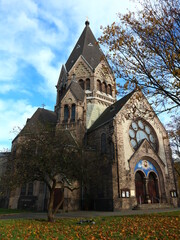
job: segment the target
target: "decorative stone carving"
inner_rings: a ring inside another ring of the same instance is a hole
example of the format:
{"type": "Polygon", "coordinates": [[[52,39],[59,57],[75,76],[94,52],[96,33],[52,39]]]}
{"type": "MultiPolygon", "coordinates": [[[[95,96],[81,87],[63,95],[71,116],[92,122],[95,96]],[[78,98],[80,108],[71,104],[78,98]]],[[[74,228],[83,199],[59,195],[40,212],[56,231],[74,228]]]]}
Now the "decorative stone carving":
{"type": "Polygon", "coordinates": [[[76,63],[72,70],[70,71],[70,75],[75,74],[76,78],[86,78],[91,75],[91,73],[90,69],[86,63],[81,59],[79,59],[76,63]]]}

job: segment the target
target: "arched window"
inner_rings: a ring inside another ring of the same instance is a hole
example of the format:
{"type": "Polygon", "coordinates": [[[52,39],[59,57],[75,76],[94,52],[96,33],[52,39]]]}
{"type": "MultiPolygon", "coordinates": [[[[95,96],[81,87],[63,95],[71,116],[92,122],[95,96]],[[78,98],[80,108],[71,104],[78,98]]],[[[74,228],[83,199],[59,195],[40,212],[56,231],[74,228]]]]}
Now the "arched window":
{"type": "Polygon", "coordinates": [[[102,91],[101,82],[100,80],[97,80],[97,89],[98,91],[102,91]]]}
{"type": "Polygon", "coordinates": [[[106,134],[104,133],[102,133],[101,138],[101,152],[102,154],[106,153],[106,134]]]}
{"type": "Polygon", "coordinates": [[[142,139],[147,139],[151,145],[154,149],[156,152],[158,149],[158,140],[155,132],[151,126],[145,120],[141,119],[135,119],[137,120],[133,120],[130,126],[129,131],[129,135],[131,144],[134,149],[138,149],[137,148],[141,143],[144,140],[142,139]]]}
{"type": "Polygon", "coordinates": [[[32,182],[28,184],[28,195],[31,196],[33,195],[33,183],[32,182]]]}
{"type": "Polygon", "coordinates": [[[81,78],[79,81],[79,84],[84,91],[84,82],[81,78]]]}
{"type": "Polygon", "coordinates": [[[102,85],[102,92],[106,93],[107,95],[107,86],[105,82],[103,82],[102,85]]]}
{"type": "Polygon", "coordinates": [[[107,94],[112,95],[112,88],[110,84],[108,84],[107,89],[107,94]]]}
{"type": "Polygon", "coordinates": [[[67,123],[69,116],[69,109],[68,105],[65,105],[64,108],[64,121],[66,121],[67,123]]]}
{"type": "Polygon", "coordinates": [[[86,90],[90,90],[90,79],[86,79],[86,90]]]}
{"type": "Polygon", "coordinates": [[[26,194],[26,184],[23,184],[21,188],[21,193],[20,194],[21,196],[25,196],[26,194]]]}
{"type": "Polygon", "coordinates": [[[75,119],[76,109],[76,105],[74,104],[72,104],[71,115],[71,121],[73,121],[74,123],[75,119]]]}

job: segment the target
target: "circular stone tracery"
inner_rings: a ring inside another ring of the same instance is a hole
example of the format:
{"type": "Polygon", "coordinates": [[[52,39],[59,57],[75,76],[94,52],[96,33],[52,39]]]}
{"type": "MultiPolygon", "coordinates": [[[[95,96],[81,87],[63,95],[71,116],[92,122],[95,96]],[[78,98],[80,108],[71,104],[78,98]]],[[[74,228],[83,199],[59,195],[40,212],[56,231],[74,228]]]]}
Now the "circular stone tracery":
{"type": "Polygon", "coordinates": [[[157,150],[157,138],[155,133],[151,126],[144,121],[139,119],[140,120],[132,121],[132,122],[130,126],[129,133],[130,141],[133,148],[136,149],[142,141],[143,139],[147,139],[151,145],[154,149],[155,150],[157,150]]]}

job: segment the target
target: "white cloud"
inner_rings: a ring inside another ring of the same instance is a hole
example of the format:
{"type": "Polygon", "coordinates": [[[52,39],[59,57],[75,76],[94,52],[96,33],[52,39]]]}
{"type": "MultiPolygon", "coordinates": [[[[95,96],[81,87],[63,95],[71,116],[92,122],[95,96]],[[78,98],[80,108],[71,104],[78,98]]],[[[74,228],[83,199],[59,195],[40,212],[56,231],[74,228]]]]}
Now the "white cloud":
{"type": "Polygon", "coordinates": [[[22,10],[28,12],[30,14],[36,14],[38,9],[37,8],[37,4],[32,0],[1,0],[1,7],[3,11],[7,12],[11,11],[11,12],[16,14],[17,16],[22,10]]]}
{"type": "Polygon", "coordinates": [[[55,59],[55,55],[54,54],[49,48],[44,48],[46,49],[41,49],[40,51],[33,55],[26,56],[26,60],[34,66],[38,72],[38,73],[42,75],[46,81],[46,86],[44,86],[44,83],[40,84],[39,89],[42,93],[42,90],[46,95],[49,91],[49,93],[54,93],[55,95],[55,85],[57,84],[58,74],[59,76],[60,63],[55,65],[57,65],[57,67],[52,67],[51,62],[55,59]]]}
{"type": "Polygon", "coordinates": [[[0,94],[5,94],[11,90],[13,90],[17,87],[13,84],[1,84],[0,89],[0,94]]]}
{"type": "Polygon", "coordinates": [[[1,81],[5,82],[3,81],[8,81],[12,80],[13,77],[17,70],[17,68],[16,59],[10,56],[3,56],[3,54],[0,55],[1,56],[0,61],[0,83],[1,81]]]}
{"type": "MultiPolygon", "coordinates": [[[[54,49],[59,49],[61,46],[61,42],[65,41],[67,34],[67,28],[63,25],[62,21],[57,18],[53,16],[53,13],[50,14],[40,9],[37,15],[37,8],[36,4],[31,1],[17,1],[1,1],[0,4],[0,33],[1,31],[0,40],[0,56],[1,54],[0,67],[1,70],[0,75],[0,81],[15,81],[15,76],[19,67],[18,63],[23,60],[27,65],[29,64],[33,66],[44,78],[45,82],[43,85],[47,84],[47,88],[50,93],[54,93],[53,89],[55,84],[54,83],[57,79],[58,74],[53,74],[57,72],[57,68],[53,66],[51,60],[47,60],[47,57],[51,57],[49,53],[51,53],[53,59],[55,56],[51,47],[54,47],[54,49]],[[45,58],[44,60],[42,55],[46,50],[45,58]],[[49,24],[54,26],[52,27],[46,26],[49,24]],[[52,78],[57,78],[55,79],[52,82],[52,78]]],[[[8,88],[6,86],[6,91],[8,88]]],[[[9,86],[9,90],[11,89],[9,86]]]]}
{"type": "Polygon", "coordinates": [[[75,1],[69,0],[50,0],[46,1],[42,0],[0,0],[0,88],[0,92],[5,99],[0,99],[0,149],[10,145],[9,139],[15,137],[10,135],[10,131],[16,126],[23,127],[27,118],[31,116],[37,107],[31,105],[25,100],[16,100],[17,96],[23,93],[27,93],[27,99],[31,94],[29,85],[26,89],[26,84],[31,84],[33,87],[36,82],[36,78],[30,79],[26,82],[17,74],[26,75],[27,66],[31,66],[45,79],[36,90],[47,96],[48,94],[55,97],[55,87],[61,67],[61,63],[65,63],[65,58],[72,50],[84,27],[84,22],[88,16],[91,29],[97,38],[100,34],[100,25],[105,26],[112,23],[116,18],[116,13],[120,11],[123,12],[129,7],[133,6],[132,2],[119,0],[93,0],[89,1],[85,0],[79,0],[75,1]],[[16,89],[16,95],[12,95],[12,99],[7,100],[6,92],[16,89]]]}
{"type": "Polygon", "coordinates": [[[40,0],[38,2],[31,0],[0,0],[0,33],[0,51],[4,51],[7,56],[7,61],[0,62],[1,69],[5,69],[0,74],[0,81],[6,79],[14,81],[18,66],[18,62],[22,60],[27,64],[32,64],[44,78],[44,84],[49,92],[54,94],[54,86],[58,76],[60,68],[59,65],[54,66],[50,60],[43,59],[41,54],[46,51],[45,57],[49,57],[49,53],[53,56],[52,60],[58,58],[60,59],[56,52],[57,50],[66,51],[67,47],[66,42],[69,37],[73,37],[72,42],[72,49],[68,46],[69,52],[72,50],[74,42],[76,41],[83,28],[87,16],[88,16],[94,33],[99,35],[100,31],[100,25],[104,25],[112,23],[116,18],[116,13],[119,11],[125,11],[127,7],[132,6],[132,2],[115,0],[101,1],[91,0],[90,2],[86,0],[80,0],[76,1],[68,0],[64,1],[50,0],[48,2],[40,0]],[[74,37],[69,30],[72,30],[74,25],[78,30],[74,37]]]}
{"type": "Polygon", "coordinates": [[[30,118],[37,108],[37,107],[29,105],[26,100],[21,100],[15,101],[12,99],[8,100],[0,100],[0,113],[1,111],[0,120],[0,151],[4,148],[10,148],[12,139],[15,137],[14,133],[12,132],[15,127],[19,127],[22,129],[26,122],[27,118],[30,118]]]}

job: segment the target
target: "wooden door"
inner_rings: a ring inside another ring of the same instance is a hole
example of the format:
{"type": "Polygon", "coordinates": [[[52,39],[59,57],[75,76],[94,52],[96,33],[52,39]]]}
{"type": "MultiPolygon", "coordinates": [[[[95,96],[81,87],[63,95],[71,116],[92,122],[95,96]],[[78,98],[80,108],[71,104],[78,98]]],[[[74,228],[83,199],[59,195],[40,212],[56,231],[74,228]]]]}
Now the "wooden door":
{"type": "Polygon", "coordinates": [[[155,174],[151,172],[149,175],[148,183],[148,187],[149,197],[152,203],[157,203],[159,202],[158,187],[157,179],[155,174]]]}
{"type": "MultiPolygon", "coordinates": [[[[61,188],[57,188],[55,189],[54,200],[53,206],[54,210],[56,207],[63,198],[64,197],[64,193],[62,189],[61,188]]],[[[62,204],[59,209],[63,209],[63,204],[62,204]]]]}
{"type": "Polygon", "coordinates": [[[139,172],[136,172],[135,179],[136,195],[138,205],[139,204],[141,204],[145,202],[145,186],[144,179],[144,175],[141,171],[137,171],[139,172]]]}

